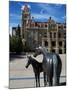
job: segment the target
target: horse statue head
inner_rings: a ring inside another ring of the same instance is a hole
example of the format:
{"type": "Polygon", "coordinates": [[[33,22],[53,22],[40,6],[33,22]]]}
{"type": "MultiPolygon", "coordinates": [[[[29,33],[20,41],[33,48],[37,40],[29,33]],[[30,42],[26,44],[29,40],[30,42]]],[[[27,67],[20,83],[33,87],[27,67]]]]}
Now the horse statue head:
{"type": "Polygon", "coordinates": [[[35,57],[40,54],[46,54],[47,52],[47,48],[42,46],[40,46],[35,49],[34,57],[35,57]]]}
{"type": "Polygon", "coordinates": [[[28,61],[25,67],[28,68],[31,63],[31,56],[27,56],[28,60],[28,61]]]}

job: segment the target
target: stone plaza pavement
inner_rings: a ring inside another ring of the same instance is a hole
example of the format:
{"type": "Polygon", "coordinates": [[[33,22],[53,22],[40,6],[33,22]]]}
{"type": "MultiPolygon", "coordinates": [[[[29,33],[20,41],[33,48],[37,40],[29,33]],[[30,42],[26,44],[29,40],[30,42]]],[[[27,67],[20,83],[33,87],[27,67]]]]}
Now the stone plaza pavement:
{"type": "MultiPolygon", "coordinates": [[[[14,88],[12,89],[17,88],[26,88],[33,87],[31,88],[35,87],[35,79],[32,67],[31,64],[28,68],[28,69],[25,68],[26,64],[28,59],[27,59],[26,55],[20,55],[22,56],[18,56],[10,59],[12,60],[9,62],[9,88],[14,88]]],[[[65,83],[66,81],[66,56],[67,55],[64,54],[60,55],[62,62],[62,71],[60,79],[60,83],[65,83]]],[[[43,79],[43,73],[41,73],[41,80],[40,80],[42,88],[44,86],[43,79]]],[[[39,58],[41,61],[42,57],[43,56],[38,56],[37,59],[39,58]]]]}

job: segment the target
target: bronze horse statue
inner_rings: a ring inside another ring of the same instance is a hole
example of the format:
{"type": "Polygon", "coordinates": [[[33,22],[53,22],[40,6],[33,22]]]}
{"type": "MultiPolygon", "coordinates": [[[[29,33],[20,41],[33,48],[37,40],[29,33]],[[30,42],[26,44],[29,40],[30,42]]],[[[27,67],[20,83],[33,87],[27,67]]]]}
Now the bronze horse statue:
{"type": "Polygon", "coordinates": [[[43,72],[42,63],[40,63],[36,60],[30,56],[28,56],[28,61],[26,65],[26,68],[28,68],[30,64],[32,65],[35,76],[36,83],[36,87],[40,87],[40,73],[43,72]]]}
{"type": "Polygon", "coordinates": [[[44,76],[44,81],[45,87],[47,82],[46,83],[46,78],[47,76],[48,85],[50,86],[55,85],[53,86],[58,86],[59,85],[59,81],[62,68],[62,63],[59,55],[55,53],[49,53],[45,47],[40,47],[36,48],[34,55],[34,57],[35,57],[40,54],[42,53],[43,55],[43,59],[42,64],[44,76]]]}

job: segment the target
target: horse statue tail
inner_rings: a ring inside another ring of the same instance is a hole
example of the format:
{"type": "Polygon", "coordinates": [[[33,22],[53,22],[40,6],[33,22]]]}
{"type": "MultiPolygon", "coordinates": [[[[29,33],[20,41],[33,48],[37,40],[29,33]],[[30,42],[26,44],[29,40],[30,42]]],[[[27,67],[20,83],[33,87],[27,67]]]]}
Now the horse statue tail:
{"type": "Polygon", "coordinates": [[[54,56],[53,54],[53,72],[54,82],[54,86],[58,86],[59,84],[60,75],[61,73],[62,63],[59,55],[55,54],[54,56]]]}

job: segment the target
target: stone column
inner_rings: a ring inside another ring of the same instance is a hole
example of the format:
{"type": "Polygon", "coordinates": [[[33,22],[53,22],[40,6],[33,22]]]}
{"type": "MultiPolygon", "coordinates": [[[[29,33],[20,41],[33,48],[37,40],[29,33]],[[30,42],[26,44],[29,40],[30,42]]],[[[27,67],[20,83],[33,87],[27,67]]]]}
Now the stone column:
{"type": "Polygon", "coordinates": [[[50,32],[48,30],[47,34],[48,44],[48,51],[51,52],[51,43],[50,36],[50,32]]]}
{"type": "Polygon", "coordinates": [[[42,40],[42,46],[45,46],[44,39],[43,37],[42,40]]]}
{"type": "Polygon", "coordinates": [[[59,49],[58,40],[58,31],[56,34],[56,53],[59,53],[59,49]]]}

